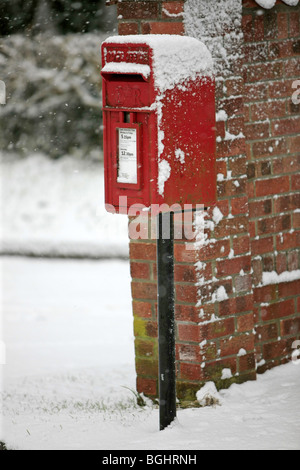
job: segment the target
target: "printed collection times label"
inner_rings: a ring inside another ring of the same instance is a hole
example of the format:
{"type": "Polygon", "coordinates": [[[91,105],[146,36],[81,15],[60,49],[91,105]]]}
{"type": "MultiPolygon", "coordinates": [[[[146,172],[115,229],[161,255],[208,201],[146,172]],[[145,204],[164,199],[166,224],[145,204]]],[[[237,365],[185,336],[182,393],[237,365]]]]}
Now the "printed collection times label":
{"type": "Polygon", "coordinates": [[[118,175],[117,182],[120,183],[133,184],[137,184],[137,130],[128,128],[122,128],[118,129],[119,133],[119,144],[118,167],[118,175]]]}

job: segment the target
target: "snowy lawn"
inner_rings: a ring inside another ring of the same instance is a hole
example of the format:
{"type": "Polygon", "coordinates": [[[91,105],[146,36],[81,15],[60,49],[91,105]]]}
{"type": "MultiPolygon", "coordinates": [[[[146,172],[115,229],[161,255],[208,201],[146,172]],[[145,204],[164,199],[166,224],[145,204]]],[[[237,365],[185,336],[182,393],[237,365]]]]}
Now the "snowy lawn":
{"type": "Polygon", "coordinates": [[[4,322],[4,334],[7,350],[7,366],[1,366],[4,377],[3,390],[3,419],[0,439],[4,440],[10,449],[51,449],[148,450],[249,449],[300,449],[300,414],[299,409],[300,365],[289,364],[270,371],[253,382],[242,385],[235,385],[219,394],[221,406],[197,409],[179,410],[177,421],[165,431],[158,432],[158,410],[149,404],[142,408],[137,406],[131,389],[135,388],[133,329],[131,310],[129,266],[126,261],[66,261],[13,258],[2,258],[2,306],[4,322]]]}
{"type": "Polygon", "coordinates": [[[1,252],[52,256],[99,257],[128,257],[128,232],[127,228],[128,220],[125,215],[115,215],[107,213],[104,206],[104,184],[103,165],[99,162],[94,162],[68,157],[57,160],[52,160],[41,154],[24,158],[17,157],[13,159],[8,157],[0,159],[0,170],[2,186],[1,215],[1,252]]]}

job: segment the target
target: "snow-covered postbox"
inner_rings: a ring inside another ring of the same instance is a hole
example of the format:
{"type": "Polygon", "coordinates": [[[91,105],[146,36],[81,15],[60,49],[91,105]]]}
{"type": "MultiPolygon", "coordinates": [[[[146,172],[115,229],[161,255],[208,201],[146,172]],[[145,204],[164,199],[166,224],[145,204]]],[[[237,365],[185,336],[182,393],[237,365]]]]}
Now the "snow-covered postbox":
{"type": "Polygon", "coordinates": [[[103,107],[104,119],[104,152],[106,207],[108,211],[127,213],[132,205],[144,207],[166,204],[170,206],[178,203],[184,211],[184,204],[211,206],[216,201],[215,142],[215,85],[212,69],[212,59],[206,47],[194,38],[167,35],[112,36],[102,44],[103,107]]]}

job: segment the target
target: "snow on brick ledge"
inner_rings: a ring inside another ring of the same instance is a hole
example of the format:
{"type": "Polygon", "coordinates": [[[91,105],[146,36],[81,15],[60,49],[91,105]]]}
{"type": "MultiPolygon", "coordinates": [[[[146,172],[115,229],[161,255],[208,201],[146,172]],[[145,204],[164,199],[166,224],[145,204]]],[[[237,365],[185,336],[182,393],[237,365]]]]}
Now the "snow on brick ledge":
{"type": "MultiPolygon", "coordinates": [[[[258,5],[266,9],[270,9],[274,7],[276,3],[276,0],[255,0],[258,5]]],[[[297,6],[299,2],[299,0],[282,0],[284,3],[290,6],[297,6]]]]}

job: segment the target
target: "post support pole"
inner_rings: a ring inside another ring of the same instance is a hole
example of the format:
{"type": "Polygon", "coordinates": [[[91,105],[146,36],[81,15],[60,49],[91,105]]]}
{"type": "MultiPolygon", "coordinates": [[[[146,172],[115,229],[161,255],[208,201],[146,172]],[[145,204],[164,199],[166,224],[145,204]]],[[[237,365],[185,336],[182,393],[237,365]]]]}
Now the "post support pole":
{"type": "Polygon", "coordinates": [[[174,286],[174,213],[159,213],[158,218],[157,259],[158,283],[158,331],[159,353],[159,403],[160,431],[169,426],[176,416],[176,381],[175,358],[175,309],[174,286]]]}

